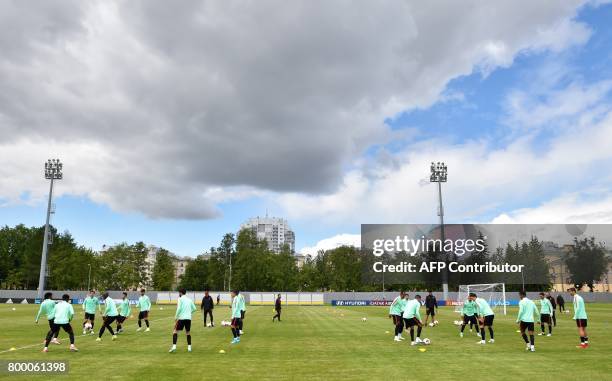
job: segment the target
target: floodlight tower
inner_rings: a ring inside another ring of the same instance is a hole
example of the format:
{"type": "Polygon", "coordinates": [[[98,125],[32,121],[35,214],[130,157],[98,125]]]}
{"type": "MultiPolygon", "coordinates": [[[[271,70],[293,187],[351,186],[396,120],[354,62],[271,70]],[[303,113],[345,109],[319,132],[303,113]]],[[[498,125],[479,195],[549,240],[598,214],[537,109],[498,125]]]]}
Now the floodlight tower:
{"type": "MultiPolygon", "coordinates": [[[[438,162],[436,163],[432,162],[430,169],[431,169],[430,182],[434,183],[438,183],[438,193],[439,199],[438,214],[440,218],[440,229],[442,245],[442,250],[444,250],[444,242],[445,238],[444,229],[444,214],[442,198],[442,190],[441,185],[443,182],[447,182],[447,167],[444,162],[438,162]]],[[[445,267],[443,274],[443,294],[444,300],[448,300],[448,272],[445,267]]],[[[448,262],[448,254],[444,251],[444,258],[445,262],[448,262]]]]}
{"type": "Polygon", "coordinates": [[[50,214],[51,214],[53,188],[54,180],[60,180],[63,178],[62,169],[63,165],[59,159],[49,159],[45,164],[45,178],[50,180],[50,186],[47,211],[43,245],[42,251],[40,272],[38,290],[38,298],[42,300],[45,286],[45,282],[47,258],[47,253],[48,249],[50,232],[49,229],[50,214]]]}

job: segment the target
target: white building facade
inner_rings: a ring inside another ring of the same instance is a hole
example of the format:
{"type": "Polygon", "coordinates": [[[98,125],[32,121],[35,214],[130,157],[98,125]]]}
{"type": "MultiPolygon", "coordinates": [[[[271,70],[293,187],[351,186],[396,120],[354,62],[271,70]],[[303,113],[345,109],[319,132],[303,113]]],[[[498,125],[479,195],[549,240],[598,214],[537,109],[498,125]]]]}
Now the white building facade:
{"type": "Polygon", "coordinates": [[[269,249],[273,252],[280,253],[284,244],[288,245],[291,253],[295,253],[295,235],[289,226],[287,220],[275,217],[269,217],[254,217],[241,224],[240,229],[250,229],[256,235],[258,239],[267,241],[269,249]]]}

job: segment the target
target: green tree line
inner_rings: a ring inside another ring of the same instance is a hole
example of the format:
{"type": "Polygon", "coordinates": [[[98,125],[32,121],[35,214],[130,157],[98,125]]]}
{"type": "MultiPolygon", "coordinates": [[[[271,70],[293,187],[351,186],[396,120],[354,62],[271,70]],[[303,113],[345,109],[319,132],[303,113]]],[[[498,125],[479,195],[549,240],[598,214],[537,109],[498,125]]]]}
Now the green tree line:
{"type": "MultiPolygon", "coordinates": [[[[441,289],[440,278],[414,278],[403,281],[380,279],[379,275],[372,276],[371,270],[373,262],[383,260],[387,263],[405,261],[417,264],[438,259],[439,253],[429,251],[413,257],[401,252],[392,258],[386,256],[378,257],[357,248],[345,246],[321,252],[298,267],[293,254],[288,247],[283,247],[280,253],[270,251],[266,242],[258,239],[251,230],[243,230],[236,236],[230,233],[224,235],[218,247],[211,248],[188,263],[183,276],[177,281],[174,274],[174,257],[165,249],[159,249],[152,267],[147,263],[147,246],[142,242],[119,244],[98,253],[77,244],[69,232],[59,233],[52,227],[54,240],[49,250],[47,289],[83,290],[88,288],[126,290],[144,286],[158,290],[170,290],[180,288],[197,291],[206,289],[217,290],[237,289],[253,291],[374,291],[400,289],[441,289]]],[[[469,256],[463,263],[469,264],[498,263],[525,264],[525,274],[462,274],[460,278],[449,277],[449,284],[452,290],[460,284],[504,282],[509,290],[524,288],[534,291],[550,289],[549,263],[545,260],[542,242],[534,237],[527,242],[509,244],[504,248],[497,248],[491,253],[488,247],[469,256]]],[[[18,225],[12,228],[6,226],[0,229],[0,287],[6,289],[33,289],[37,288],[44,228],[18,225]]],[[[579,287],[586,285],[590,287],[602,278],[608,264],[604,247],[591,237],[580,240],[576,239],[572,251],[566,255],[565,259],[572,281],[579,287]]]]}

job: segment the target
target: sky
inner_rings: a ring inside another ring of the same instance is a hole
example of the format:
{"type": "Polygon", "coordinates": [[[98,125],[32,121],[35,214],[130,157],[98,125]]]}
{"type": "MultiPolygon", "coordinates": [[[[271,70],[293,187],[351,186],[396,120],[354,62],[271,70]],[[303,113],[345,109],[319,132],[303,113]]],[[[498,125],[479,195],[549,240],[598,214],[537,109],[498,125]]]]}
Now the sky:
{"type": "Polygon", "coordinates": [[[61,158],[65,176],[55,187],[53,226],[71,233],[79,243],[96,250],[115,243],[141,241],[166,248],[179,255],[195,256],[218,244],[224,233],[235,232],[248,217],[268,215],[287,218],[296,235],[296,248],[303,253],[359,242],[360,223],[436,223],[437,189],[427,181],[430,161],[444,161],[448,166],[448,182],[443,185],[445,220],[451,223],[612,223],[612,3],[604,1],[438,1],[425,4],[407,1],[354,2],[344,1],[183,1],[177,4],[160,1],[72,1],[56,3],[0,2],[0,225],[44,225],[48,181],[44,181],[43,164],[49,158],[61,158]]]}

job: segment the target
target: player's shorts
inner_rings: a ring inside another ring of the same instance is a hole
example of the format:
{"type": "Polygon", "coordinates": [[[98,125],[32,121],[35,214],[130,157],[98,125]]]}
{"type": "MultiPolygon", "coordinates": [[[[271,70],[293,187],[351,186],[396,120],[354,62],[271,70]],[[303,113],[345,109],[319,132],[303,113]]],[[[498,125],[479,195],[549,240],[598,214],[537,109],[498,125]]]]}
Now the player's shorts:
{"type": "Polygon", "coordinates": [[[70,323],[67,323],[63,324],[53,324],[53,326],[52,330],[56,333],[58,333],[62,328],[66,333],[70,334],[73,334],[73,330],[70,323]]]}
{"type": "Polygon", "coordinates": [[[476,316],[477,315],[472,315],[470,316],[464,315],[463,320],[463,324],[466,325],[471,323],[472,324],[477,325],[478,323],[476,316]]]}
{"type": "Polygon", "coordinates": [[[403,321],[401,316],[399,315],[391,315],[393,320],[393,324],[396,325],[402,324],[403,321]]]}
{"type": "Polygon", "coordinates": [[[417,326],[419,325],[419,321],[415,318],[414,317],[412,318],[406,318],[404,319],[405,325],[406,327],[410,327],[417,326]]]}
{"type": "Polygon", "coordinates": [[[117,318],[117,316],[107,316],[103,318],[104,322],[104,324],[110,326],[117,318]]]}
{"type": "Polygon", "coordinates": [[[140,311],[138,317],[139,320],[148,319],[148,317],[149,311],[140,311]]]}
{"type": "Polygon", "coordinates": [[[576,319],[576,323],[577,327],[581,327],[586,328],[587,326],[587,319],[576,319]]]}
{"type": "Polygon", "coordinates": [[[488,316],[484,316],[484,321],[483,325],[486,326],[493,326],[493,322],[495,315],[486,315],[488,316]]]}
{"type": "Polygon", "coordinates": [[[119,315],[118,317],[117,315],[117,320],[118,324],[122,324],[127,318],[127,316],[125,316],[119,315]]]}
{"type": "Polygon", "coordinates": [[[426,315],[435,316],[435,307],[428,307],[426,310],[426,315]]]}
{"type": "Polygon", "coordinates": [[[187,319],[182,319],[184,320],[178,320],[175,326],[177,331],[182,331],[184,327],[185,329],[185,330],[189,332],[191,327],[191,320],[187,319]]]}
{"type": "Polygon", "coordinates": [[[54,328],[54,317],[53,319],[49,319],[48,322],[50,329],[53,330],[54,328]]]}
{"type": "Polygon", "coordinates": [[[231,327],[237,328],[240,324],[241,318],[232,318],[231,323],[231,327]]]}
{"type": "Polygon", "coordinates": [[[520,321],[520,330],[523,331],[534,331],[534,322],[526,322],[520,321]]]}
{"type": "Polygon", "coordinates": [[[245,312],[247,311],[241,310],[241,319],[244,319],[245,315],[245,312]]]}
{"type": "Polygon", "coordinates": [[[85,312],[85,319],[87,320],[94,321],[95,319],[95,313],[92,314],[85,312]]]}
{"type": "Polygon", "coordinates": [[[549,314],[541,314],[541,320],[540,318],[541,323],[545,323],[550,324],[551,322],[551,315],[549,314]]]}

